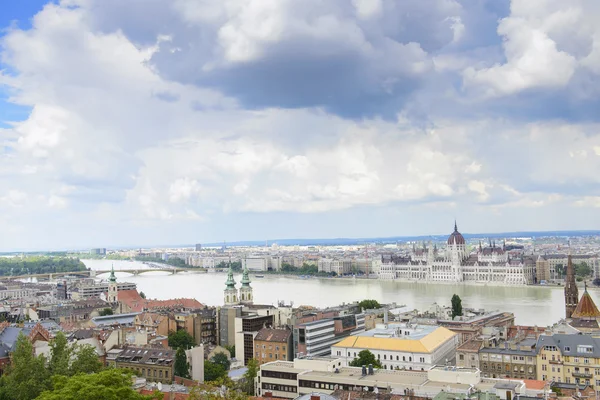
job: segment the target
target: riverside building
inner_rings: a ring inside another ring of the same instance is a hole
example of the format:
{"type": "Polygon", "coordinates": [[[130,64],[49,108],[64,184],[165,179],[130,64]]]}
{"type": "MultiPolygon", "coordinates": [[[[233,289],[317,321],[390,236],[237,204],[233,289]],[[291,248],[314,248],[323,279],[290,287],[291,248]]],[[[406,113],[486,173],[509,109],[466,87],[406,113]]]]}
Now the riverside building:
{"type": "Polygon", "coordinates": [[[379,279],[399,279],[420,281],[458,283],[459,282],[516,285],[525,285],[535,283],[535,259],[521,255],[511,255],[504,246],[496,246],[495,242],[484,248],[481,244],[475,252],[469,253],[464,236],[459,232],[455,223],[454,230],[448,238],[446,248],[438,251],[437,246],[424,246],[420,248],[414,247],[409,257],[391,257],[380,264],[379,279]]]}

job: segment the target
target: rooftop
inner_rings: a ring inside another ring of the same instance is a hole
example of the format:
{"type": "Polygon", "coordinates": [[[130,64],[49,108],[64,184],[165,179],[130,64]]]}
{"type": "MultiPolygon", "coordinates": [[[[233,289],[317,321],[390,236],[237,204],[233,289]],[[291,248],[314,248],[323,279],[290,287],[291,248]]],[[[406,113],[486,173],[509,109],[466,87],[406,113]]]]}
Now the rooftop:
{"type": "Polygon", "coordinates": [[[347,337],[331,347],[370,349],[396,351],[406,351],[420,353],[431,353],[441,345],[456,336],[456,333],[442,327],[433,328],[435,330],[424,336],[420,336],[420,340],[411,336],[407,337],[376,337],[359,335],[347,337]]]}

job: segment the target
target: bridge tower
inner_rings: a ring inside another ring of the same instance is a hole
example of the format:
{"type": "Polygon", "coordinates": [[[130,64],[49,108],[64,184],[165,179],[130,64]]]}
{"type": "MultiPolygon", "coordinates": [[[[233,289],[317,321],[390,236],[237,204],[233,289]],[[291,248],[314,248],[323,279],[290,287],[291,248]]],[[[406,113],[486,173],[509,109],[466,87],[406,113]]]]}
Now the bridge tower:
{"type": "Polygon", "coordinates": [[[230,263],[229,267],[228,274],[226,282],[226,288],[224,291],[224,303],[226,306],[230,306],[239,304],[238,296],[238,292],[235,286],[236,283],[233,276],[233,272],[230,263]]]}
{"type": "Polygon", "coordinates": [[[107,301],[110,303],[116,303],[118,300],[118,288],[114,271],[114,266],[112,266],[111,271],[110,277],[109,277],[107,301]]]}
{"type": "Polygon", "coordinates": [[[250,284],[251,282],[249,278],[249,273],[248,269],[246,265],[243,271],[243,276],[241,282],[242,285],[240,289],[240,300],[242,303],[253,304],[253,290],[250,284]]]}

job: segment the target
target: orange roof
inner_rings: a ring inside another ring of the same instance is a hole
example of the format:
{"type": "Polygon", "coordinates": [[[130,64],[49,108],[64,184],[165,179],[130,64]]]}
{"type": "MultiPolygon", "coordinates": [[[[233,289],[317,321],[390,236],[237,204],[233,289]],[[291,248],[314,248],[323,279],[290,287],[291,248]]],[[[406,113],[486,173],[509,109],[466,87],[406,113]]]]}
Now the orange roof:
{"type": "Polygon", "coordinates": [[[591,297],[588,293],[586,288],[576,308],[571,316],[573,319],[580,318],[600,318],[600,312],[591,297]]]}
{"type": "Polygon", "coordinates": [[[139,294],[137,290],[123,290],[118,292],[118,301],[127,304],[131,311],[136,312],[146,310],[152,310],[168,308],[188,308],[192,309],[203,308],[203,305],[195,299],[187,298],[163,300],[144,300],[139,294]]]}
{"type": "Polygon", "coordinates": [[[547,384],[547,382],[540,380],[532,380],[524,379],[523,381],[528,389],[537,390],[543,390],[547,384]]]}

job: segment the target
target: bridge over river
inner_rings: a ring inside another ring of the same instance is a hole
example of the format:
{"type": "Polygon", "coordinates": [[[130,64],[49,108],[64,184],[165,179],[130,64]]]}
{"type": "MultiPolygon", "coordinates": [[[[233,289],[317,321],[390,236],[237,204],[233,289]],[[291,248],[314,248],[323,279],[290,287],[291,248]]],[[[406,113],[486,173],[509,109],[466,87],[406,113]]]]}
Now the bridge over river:
{"type": "MultiPolygon", "coordinates": [[[[9,280],[14,280],[34,278],[51,280],[58,278],[67,276],[84,277],[94,277],[101,274],[109,273],[112,269],[97,269],[93,270],[90,269],[82,271],[61,272],[34,274],[0,277],[0,279],[9,280]]],[[[155,263],[144,263],[149,267],[145,268],[132,267],[134,268],[120,268],[114,271],[117,272],[122,272],[134,275],[139,275],[148,272],[167,272],[170,274],[176,274],[182,272],[204,273],[207,271],[201,268],[187,267],[176,267],[163,265],[155,263]]]]}

